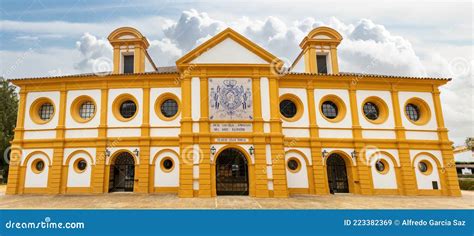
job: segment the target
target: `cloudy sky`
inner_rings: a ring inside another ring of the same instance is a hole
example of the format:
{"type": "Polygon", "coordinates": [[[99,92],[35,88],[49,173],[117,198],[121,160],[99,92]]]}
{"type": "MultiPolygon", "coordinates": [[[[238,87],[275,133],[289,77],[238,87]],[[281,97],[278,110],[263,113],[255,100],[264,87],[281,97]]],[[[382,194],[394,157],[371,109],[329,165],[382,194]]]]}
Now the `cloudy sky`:
{"type": "Polygon", "coordinates": [[[31,1],[3,0],[0,4],[0,75],[7,78],[48,76],[92,72],[95,61],[111,57],[111,48],[106,39],[109,33],[118,27],[125,26],[137,27],[152,43],[149,50],[155,62],[160,66],[173,65],[177,58],[227,27],[231,27],[286,61],[293,61],[299,52],[298,43],[312,28],[323,25],[333,27],[343,35],[344,39],[339,47],[340,70],[346,72],[357,72],[415,76],[450,77],[454,80],[442,89],[442,98],[446,124],[450,132],[450,138],[458,145],[468,136],[474,136],[473,114],[474,110],[473,87],[473,5],[471,1],[398,1],[394,3],[385,0],[356,2],[326,1],[214,1],[138,1],[124,0],[101,2],[92,0],[62,1],[35,0],[31,1]]]}

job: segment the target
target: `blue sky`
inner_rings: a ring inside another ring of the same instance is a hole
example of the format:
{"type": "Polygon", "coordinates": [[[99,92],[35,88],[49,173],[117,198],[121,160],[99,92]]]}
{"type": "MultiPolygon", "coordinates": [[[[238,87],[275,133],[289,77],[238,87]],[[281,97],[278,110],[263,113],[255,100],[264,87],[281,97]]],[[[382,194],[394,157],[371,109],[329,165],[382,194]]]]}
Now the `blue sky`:
{"type": "Polygon", "coordinates": [[[450,135],[458,144],[467,136],[474,136],[472,117],[474,109],[472,96],[473,86],[472,72],[473,64],[473,6],[471,1],[365,1],[360,2],[348,1],[221,1],[214,0],[200,1],[93,1],[89,0],[67,1],[50,1],[44,0],[22,1],[2,0],[0,4],[0,75],[7,78],[24,77],[33,77],[91,72],[93,63],[103,57],[110,58],[111,51],[106,38],[109,33],[119,26],[133,26],[140,30],[151,42],[150,53],[159,66],[173,65],[175,60],[194,47],[226,27],[233,28],[279,57],[291,62],[299,52],[298,44],[307,32],[316,26],[325,25],[335,28],[345,36],[339,51],[341,71],[403,75],[439,77],[453,77],[453,82],[443,88],[442,94],[447,126],[451,130],[450,135]]]}

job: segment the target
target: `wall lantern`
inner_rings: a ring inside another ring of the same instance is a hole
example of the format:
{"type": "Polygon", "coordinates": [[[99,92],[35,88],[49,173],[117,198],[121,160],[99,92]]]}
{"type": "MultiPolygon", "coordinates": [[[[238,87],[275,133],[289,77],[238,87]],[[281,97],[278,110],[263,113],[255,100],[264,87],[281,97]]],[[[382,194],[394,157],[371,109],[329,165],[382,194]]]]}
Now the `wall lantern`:
{"type": "Polygon", "coordinates": [[[355,150],[352,152],[351,151],[351,155],[353,159],[356,159],[358,154],[357,153],[355,150]]]}
{"type": "Polygon", "coordinates": [[[211,155],[214,155],[216,153],[216,149],[213,145],[210,150],[211,155]]]}
{"type": "Polygon", "coordinates": [[[249,149],[250,156],[251,155],[253,155],[255,150],[253,146],[252,145],[249,149]]]}
{"type": "Polygon", "coordinates": [[[136,148],[133,152],[136,156],[137,158],[139,155],[139,150],[137,149],[136,148]]]}
{"type": "Polygon", "coordinates": [[[105,152],[106,157],[110,157],[110,153],[111,154],[109,150],[108,150],[106,147],[105,152]]]}
{"type": "Polygon", "coordinates": [[[322,155],[323,158],[327,158],[326,157],[328,153],[326,150],[323,150],[322,155]]]}

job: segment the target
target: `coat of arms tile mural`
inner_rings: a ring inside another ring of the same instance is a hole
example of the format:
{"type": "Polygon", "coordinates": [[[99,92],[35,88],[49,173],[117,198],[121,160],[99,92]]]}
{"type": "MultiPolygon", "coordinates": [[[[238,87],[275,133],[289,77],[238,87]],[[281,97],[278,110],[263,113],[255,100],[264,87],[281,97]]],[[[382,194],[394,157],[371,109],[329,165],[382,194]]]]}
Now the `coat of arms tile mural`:
{"type": "Polygon", "coordinates": [[[235,79],[211,78],[209,81],[209,116],[210,120],[253,120],[252,88],[252,81],[250,78],[240,79],[235,79]]]}

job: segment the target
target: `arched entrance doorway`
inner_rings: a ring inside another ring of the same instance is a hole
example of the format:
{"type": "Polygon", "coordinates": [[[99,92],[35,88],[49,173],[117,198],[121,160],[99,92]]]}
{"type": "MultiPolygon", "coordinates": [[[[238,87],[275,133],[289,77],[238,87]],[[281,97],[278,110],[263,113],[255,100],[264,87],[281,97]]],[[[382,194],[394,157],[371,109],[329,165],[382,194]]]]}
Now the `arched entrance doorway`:
{"type": "Polygon", "coordinates": [[[339,154],[333,153],[328,158],[326,163],[327,167],[328,186],[329,186],[330,193],[348,193],[349,189],[347,173],[346,165],[344,159],[339,154]]]}
{"type": "Polygon", "coordinates": [[[133,192],[134,184],[134,178],[135,164],[133,156],[127,152],[123,152],[117,155],[110,167],[109,184],[109,192],[133,192]]]}
{"type": "Polygon", "coordinates": [[[248,165],[247,160],[244,154],[240,150],[233,148],[229,148],[222,151],[218,156],[216,160],[216,191],[217,195],[249,195],[249,188],[248,165]]]}

